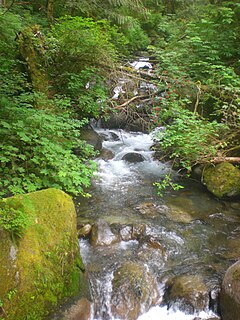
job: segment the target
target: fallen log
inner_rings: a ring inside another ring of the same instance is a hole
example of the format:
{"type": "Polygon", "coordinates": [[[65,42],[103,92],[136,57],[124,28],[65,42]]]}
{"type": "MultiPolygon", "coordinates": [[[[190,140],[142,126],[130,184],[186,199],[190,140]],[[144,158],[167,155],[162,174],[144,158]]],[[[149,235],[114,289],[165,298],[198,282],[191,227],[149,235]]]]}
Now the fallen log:
{"type": "Polygon", "coordinates": [[[216,157],[212,159],[211,162],[212,163],[217,164],[223,162],[228,162],[234,164],[240,164],[240,157],[216,157]]]}

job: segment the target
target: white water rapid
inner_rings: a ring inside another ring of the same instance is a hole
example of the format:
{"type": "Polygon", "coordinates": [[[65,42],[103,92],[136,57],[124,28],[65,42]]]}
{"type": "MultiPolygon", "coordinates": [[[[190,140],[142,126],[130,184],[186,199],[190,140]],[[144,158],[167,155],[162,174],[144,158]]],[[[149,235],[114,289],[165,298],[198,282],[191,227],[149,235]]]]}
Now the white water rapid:
{"type": "MultiPolygon", "coordinates": [[[[111,159],[105,160],[101,158],[97,159],[99,171],[95,173],[93,198],[87,202],[86,206],[82,205],[80,221],[83,217],[87,221],[95,221],[99,218],[103,219],[111,225],[117,224],[142,223],[146,225],[147,234],[156,237],[165,245],[167,253],[167,261],[161,261],[153,256],[143,262],[153,271],[158,281],[160,296],[164,295],[166,281],[173,276],[180,274],[192,274],[200,273],[209,278],[208,271],[205,267],[206,255],[210,253],[203,246],[202,241],[211,235],[211,229],[196,218],[185,224],[181,222],[171,221],[164,213],[159,216],[141,216],[141,209],[141,205],[152,203],[154,208],[166,208],[165,202],[156,195],[156,191],[153,186],[153,182],[161,180],[171,169],[169,165],[154,160],[151,147],[154,143],[151,134],[128,132],[121,130],[112,130],[96,129],[97,133],[103,138],[103,148],[112,153],[111,159]],[[136,153],[141,157],[139,162],[129,162],[124,160],[125,155],[136,153]],[[202,238],[195,241],[196,234],[200,234],[202,238]]],[[[95,248],[91,246],[88,240],[82,239],[79,244],[89,277],[95,308],[95,314],[91,319],[98,320],[119,320],[111,314],[111,302],[113,271],[124,261],[136,260],[138,256],[139,244],[138,240],[122,241],[108,247],[104,246],[95,248]]],[[[169,307],[164,303],[153,307],[139,316],[138,320],[189,320],[220,319],[214,312],[206,307],[203,311],[190,314],[179,310],[177,304],[169,307]]],[[[190,194],[188,199],[184,194],[182,202],[187,199],[185,206],[189,208],[190,200],[200,195],[190,194]]],[[[214,204],[208,203],[203,210],[213,210],[214,204]]],[[[213,280],[209,280],[214,288],[217,281],[213,276],[213,280]]],[[[199,201],[203,202],[208,197],[204,193],[199,201]]],[[[175,194],[172,201],[176,200],[175,194]]],[[[200,217],[202,213],[197,212],[200,217]]]]}

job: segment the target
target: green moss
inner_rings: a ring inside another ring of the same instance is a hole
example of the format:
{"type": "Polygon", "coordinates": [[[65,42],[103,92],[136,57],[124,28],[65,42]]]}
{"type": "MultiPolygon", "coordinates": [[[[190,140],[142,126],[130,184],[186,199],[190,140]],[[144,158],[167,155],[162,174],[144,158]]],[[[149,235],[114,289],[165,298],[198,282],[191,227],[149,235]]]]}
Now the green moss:
{"type": "Polygon", "coordinates": [[[4,303],[4,310],[9,320],[43,319],[48,312],[63,298],[78,293],[81,282],[84,283],[81,273],[84,268],[79,252],[76,230],[76,214],[72,198],[63,192],[55,189],[49,189],[25,195],[21,195],[2,200],[7,205],[17,210],[21,209],[24,213],[28,215],[32,222],[28,227],[22,237],[17,243],[13,243],[7,232],[1,230],[2,236],[0,240],[1,246],[5,250],[1,250],[0,257],[3,262],[0,268],[0,278],[4,277],[6,280],[4,284],[0,284],[0,298],[4,303]],[[10,302],[7,298],[8,292],[14,288],[18,289],[16,293],[10,302]]]}
{"type": "Polygon", "coordinates": [[[32,84],[34,90],[38,92],[47,93],[48,87],[48,82],[47,73],[44,67],[45,63],[46,65],[45,57],[44,40],[38,25],[35,25],[30,28],[25,28],[20,34],[18,39],[19,49],[23,60],[26,61],[27,67],[27,71],[29,74],[32,84]]]}
{"type": "Polygon", "coordinates": [[[210,166],[205,169],[203,175],[203,179],[209,191],[215,195],[216,197],[221,198],[226,196],[230,197],[232,196],[236,196],[240,195],[240,170],[236,167],[229,163],[221,163],[215,166],[210,166]]]}

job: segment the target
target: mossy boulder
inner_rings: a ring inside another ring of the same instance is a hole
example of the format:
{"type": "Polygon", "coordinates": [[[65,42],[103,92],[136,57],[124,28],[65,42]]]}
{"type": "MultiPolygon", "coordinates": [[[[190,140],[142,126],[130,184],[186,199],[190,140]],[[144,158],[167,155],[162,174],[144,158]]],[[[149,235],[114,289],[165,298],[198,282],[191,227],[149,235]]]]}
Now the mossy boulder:
{"type": "Polygon", "coordinates": [[[220,303],[221,315],[223,320],[234,320],[239,319],[240,311],[240,261],[238,261],[229,268],[226,272],[223,281],[222,286],[222,290],[220,296],[220,303]]]}
{"type": "Polygon", "coordinates": [[[82,271],[84,267],[80,256],[77,238],[76,223],[76,214],[74,205],[71,197],[59,190],[53,189],[48,189],[24,195],[20,195],[0,200],[0,207],[2,211],[6,209],[15,211],[18,210],[24,214],[29,223],[28,227],[22,231],[21,237],[17,236],[11,229],[7,231],[9,225],[1,223],[0,234],[0,301],[2,305],[0,317],[12,320],[23,320],[30,319],[38,320],[42,319],[57,305],[59,301],[65,297],[70,296],[78,292],[81,286],[88,288],[82,271]]]}
{"type": "Polygon", "coordinates": [[[236,167],[229,163],[225,162],[219,164],[215,166],[209,166],[204,170],[203,175],[203,181],[209,191],[213,194],[218,198],[227,197],[240,196],[240,170],[236,167]]]}

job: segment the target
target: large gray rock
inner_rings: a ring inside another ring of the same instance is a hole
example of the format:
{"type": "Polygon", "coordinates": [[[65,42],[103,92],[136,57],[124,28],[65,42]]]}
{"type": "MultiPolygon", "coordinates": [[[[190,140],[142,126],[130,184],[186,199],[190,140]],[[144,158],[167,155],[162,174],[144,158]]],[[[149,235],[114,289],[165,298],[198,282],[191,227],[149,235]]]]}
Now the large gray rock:
{"type": "Polygon", "coordinates": [[[113,316],[119,319],[124,320],[136,320],[141,313],[149,310],[150,308],[158,303],[160,299],[160,296],[158,290],[157,283],[155,279],[149,270],[146,265],[134,262],[126,262],[115,271],[113,280],[112,303],[111,309],[113,316]]]}
{"type": "Polygon", "coordinates": [[[236,320],[240,319],[240,261],[238,261],[229,268],[226,272],[223,281],[222,285],[222,289],[220,297],[220,303],[221,315],[223,320],[236,320]]]}

